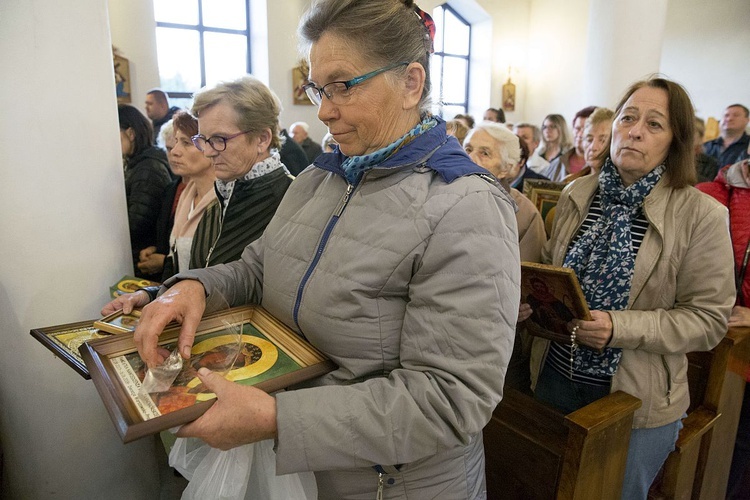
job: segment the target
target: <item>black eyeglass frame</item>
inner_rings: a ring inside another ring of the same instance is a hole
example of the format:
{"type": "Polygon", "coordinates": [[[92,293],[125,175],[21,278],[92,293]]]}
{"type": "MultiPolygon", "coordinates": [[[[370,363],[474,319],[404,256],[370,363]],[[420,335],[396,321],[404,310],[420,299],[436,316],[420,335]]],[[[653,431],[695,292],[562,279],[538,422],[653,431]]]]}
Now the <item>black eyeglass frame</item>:
{"type": "Polygon", "coordinates": [[[201,134],[196,135],[191,137],[191,140],[195,147],[200,151],[204,151],[206,142],[217,152],[221,152],[226,150],[226,143],[230,140],[239,136],[253,132],[250,130],[246,130],[226,137],[220,136],[212,136],[208,138],[201,134]],[[221,145],[221,148],[216,146],[221,145]]]}

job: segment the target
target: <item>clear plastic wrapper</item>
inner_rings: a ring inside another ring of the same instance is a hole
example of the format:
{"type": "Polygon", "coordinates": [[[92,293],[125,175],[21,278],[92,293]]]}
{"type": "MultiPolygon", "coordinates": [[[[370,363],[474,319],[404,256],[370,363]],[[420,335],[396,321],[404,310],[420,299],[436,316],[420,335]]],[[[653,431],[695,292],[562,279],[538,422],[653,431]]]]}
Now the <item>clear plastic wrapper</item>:
{"type": "MultiPolygon", "coordinates": [[[[195,372],[200,367],[206,367],[225,376],[233,367],[242,349],[242,335],[243,321],[235,320],[232,315],[228,315],[222,321],[223,325],[219,335],[212,340],[210,349],[193,347],[190,360],[184,360],[175,345],[170,355],[160,365],[147,369],[141,388],[148,393],[158,393],[168,391],[179,375],[184,375],[188,372],[195,372]]],[[[219,294],[214,294],[207,304],[205,314],[228,309],[229,305],[224,297],[219,294]]]]}

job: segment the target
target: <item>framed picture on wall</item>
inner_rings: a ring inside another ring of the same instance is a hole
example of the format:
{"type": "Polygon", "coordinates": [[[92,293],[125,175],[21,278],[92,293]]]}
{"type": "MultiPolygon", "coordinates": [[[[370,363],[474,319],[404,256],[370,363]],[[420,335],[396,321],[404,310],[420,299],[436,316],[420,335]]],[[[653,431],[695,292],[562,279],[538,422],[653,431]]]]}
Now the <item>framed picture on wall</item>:
{"type": "Polygon", "coordinates": [[[300,61],[299,65],[292,69],[293,104],[302,105],[314,105],[307,96],[302,87],[309,82],[308,78],[309,70],[308,64],[304,61],[300,61]]]}
{"type": "Polygon", "coordinates": [[[117,99],[118,103],[131,103],[131,88],[130,81],[129,60],[119,55],[113,54],[113,61],[117,99]]]}

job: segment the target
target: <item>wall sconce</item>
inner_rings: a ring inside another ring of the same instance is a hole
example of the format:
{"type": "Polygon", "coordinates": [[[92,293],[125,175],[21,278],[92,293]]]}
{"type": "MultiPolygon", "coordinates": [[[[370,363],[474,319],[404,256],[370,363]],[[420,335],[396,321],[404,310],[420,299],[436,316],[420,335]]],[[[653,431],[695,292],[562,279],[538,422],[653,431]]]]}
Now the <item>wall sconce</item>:
{"type": "Polygon", "coordinates": [[[508,75],[508,79],[506,83],[502,86],[502,104],[503,110],[508,111],[515,111],[516,95],[516,86],[511,80],[512,69],[509,65],[508,75]]]}

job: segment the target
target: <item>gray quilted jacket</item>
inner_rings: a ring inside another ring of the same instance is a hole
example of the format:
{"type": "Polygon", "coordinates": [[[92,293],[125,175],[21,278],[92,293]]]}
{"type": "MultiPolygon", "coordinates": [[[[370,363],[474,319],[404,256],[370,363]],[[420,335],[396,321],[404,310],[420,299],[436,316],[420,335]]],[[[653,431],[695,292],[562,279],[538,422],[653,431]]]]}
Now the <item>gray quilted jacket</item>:
{"type": "Polygon", "coordinates": [[[277,473],[315,470],[320,498],[375,498],[381,472],[385,498],[484,498],[484,457],[481,432],[501,398],[505,371],[511,354],[520,293],[520,273],[517,229],[513,202],[486,172],[470,162],[453,138],[446,139],[444,122],[427,132],[367,174],[357,186],[349,186],[340,173],[341,154],[324,154],[293,182],[262,238],[247,247],[240,261],[180,275],[201,280],[210,296],[221,289],[233,306],[257,301],[276,317],[300,333],[336,363],[340,368],[306,386],[277,394],[277,473]]]}

